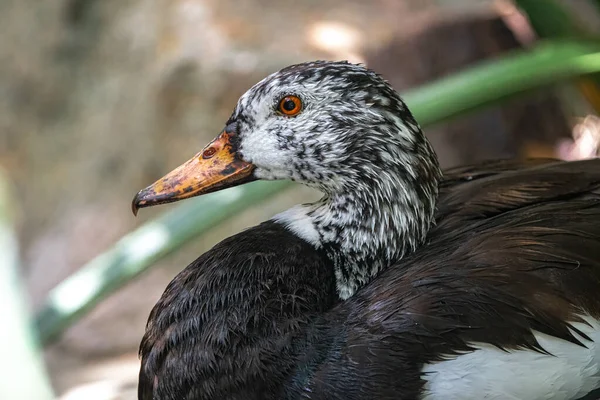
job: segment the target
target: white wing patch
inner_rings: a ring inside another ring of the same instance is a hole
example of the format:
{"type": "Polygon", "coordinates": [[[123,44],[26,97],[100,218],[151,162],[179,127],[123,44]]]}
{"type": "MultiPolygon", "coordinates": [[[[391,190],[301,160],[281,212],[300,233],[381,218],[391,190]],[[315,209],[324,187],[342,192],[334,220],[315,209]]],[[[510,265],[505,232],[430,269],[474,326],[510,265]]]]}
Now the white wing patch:
{"type": "Polygon", "coordinates": [[[478,350],[461,355],[448,360],[425,365],[422,376],[426,383],[422,400],[566,400],[577,399],[600,387],[600,321],[586,314],[583,318],[589,325],[582,323],[571,324],[590,337],[592,342],[575,335],[587,348],[537,332],[535,336],[541,346],[552,355],[547,355],[528,350],[521,350],[506,352],[488,344],[473,344],[478,350]]]}

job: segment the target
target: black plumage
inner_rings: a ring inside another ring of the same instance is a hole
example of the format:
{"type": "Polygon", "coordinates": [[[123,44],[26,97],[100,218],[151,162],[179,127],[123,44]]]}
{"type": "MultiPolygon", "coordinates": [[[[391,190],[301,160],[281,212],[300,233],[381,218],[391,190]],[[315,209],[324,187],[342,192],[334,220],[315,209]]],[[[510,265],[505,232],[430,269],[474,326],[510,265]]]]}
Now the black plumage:
{"type": "Polygon", "coordinates": [[[468,341],[490,343],[504,349],[527,348],[542,352],[531,332],[532,329],[585,346],[570,333],[568,321],[577,321],[577,312],[586,311],[600,319],[600,160],[576,162],[553,162],[523,170],[518,163],[496,163],[474,168],[472,172],[449,173],[441,185],[437,227],[432,228],[425,246],[386,271],[351,298],[341,303],[336,300],[333,270],[327,258],[275,222],[267,222],[226,239],[186,268],[169,286],[150,316],[148,329],[140,349],[144,361],[140,376],[140,399],[416,399],[422,388],[421,365],[469,349],[468,341]]]}

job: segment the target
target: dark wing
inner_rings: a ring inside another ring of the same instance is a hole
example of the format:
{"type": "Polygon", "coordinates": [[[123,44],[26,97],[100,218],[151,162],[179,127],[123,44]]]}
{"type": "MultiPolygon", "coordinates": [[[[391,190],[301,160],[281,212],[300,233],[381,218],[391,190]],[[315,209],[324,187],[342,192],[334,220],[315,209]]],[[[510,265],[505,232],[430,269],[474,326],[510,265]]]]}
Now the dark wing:
{"type": "Polygon", "coordinates": [[[269,221],[224,240],[193,262],[173,279],[150,314],[146,331],[140,346],[141,363],[138,391],[139,400],[165,400],[234,399],[252,400],[275,398],[294,363],[292,340],[307,322],[306,315],[330,309],[335,301],[335,278],[333,269],[325,257],[282,225],[269,221]],[[315,290],[315,282],[319,282],[319,290],[315,290]]]}
{"type": "MultiPolygon", "coordinates": [[[[329,344],[327,355],[314,372],[311,390],[344,394],[345,398],[412,399],[418,397],[423,385],[420,376],[422,365],[473,349],[468,343],[477,342],[489,343],[506,350],[524,348],[544,353],[531,330],[537,331],[580,345],[586,345],[572,333],[570,322],[577,322],[582,311],[600,319],[600,159],[568,163],[547,161],[522,169],[519,164],[490,164],[479,170],[466,168],[449,175],[441,188],[437,224],[430,233],[427,244],[383,273],[353,297],[337,306],[326,318],[333,321],[345,318],[344,322],[323,334],[329,344]]],[[[310,398],[327,398],[314,395],[310,398]]]]}
{"type": "Polygon", "coordinates": [[[462,182],[467,182],[485,177],[507,172],[523,170],[528,168],[550,164],[561,163],[563,162],[557,159],[547,158],[512,159],[503,159],[486,161],[478,164],[455,167],[448,169],[444,171],[444,178],[441,187],[450,187],[462,182]]]}
{"type": "Polygon", "coordinates": [[[571,199],[597,195],[600,176],[600,159],[567,162],[545,159],[540,160],[504,161],[484,164],[479,171],[474,167],[464,167],[446,175],[440,186],[440,195],[437,207],[437,215],[438,227],[431,232],[443,237],[453,230],[461,227],[466,222],[485,222],[496,215],[511,211],[518,213],[527,206],[552,202],[566,202],[571,199]],[[439,226],[443,227],[441,233],[439,226]]]}

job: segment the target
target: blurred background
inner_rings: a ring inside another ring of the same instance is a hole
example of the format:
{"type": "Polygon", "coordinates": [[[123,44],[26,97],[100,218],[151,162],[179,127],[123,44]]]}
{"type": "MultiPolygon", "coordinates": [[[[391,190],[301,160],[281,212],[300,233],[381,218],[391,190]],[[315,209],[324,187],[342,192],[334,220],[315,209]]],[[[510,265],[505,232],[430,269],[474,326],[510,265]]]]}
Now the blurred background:
{"type": "MultiPolygon", "coordinates": [[[[19,244],[20,270],[27,305],[34,316],[55,286],[112,245],[126,233],[165,212],[170,205],[142,211],[135,219],[129,205],[135,193],[195,154],[220,131],[241,94],[262,77],[292,63],[316,59],[346,59],[367,64],[388,79],[398,91],[405,91],[514,51],[534,46],[540,35],[511,1],[505,0],[130,0],[1,0],[0,9],[0,165],[6,172],[13,192],[12,217],[19,244]]],[[[56,396],[61,399],[111,400],[135,398],[138,367],[137,349],[149,311],[174,275],[217,241],[297,203],[315,199],[318,195],[306,188],[293,186],[209,230],[97,305],[43,349],[45,367],[56,396]]],[[[505,157],[555,157],[573,159],[596,156],[600,140],[597,88],[580,82],[536,90],[480,111],[439,123],[425,129],[444,167],[505,157]]],[[[599,34],[600,12],[590,0],[557,0],[585,32],[599,34]]]]}

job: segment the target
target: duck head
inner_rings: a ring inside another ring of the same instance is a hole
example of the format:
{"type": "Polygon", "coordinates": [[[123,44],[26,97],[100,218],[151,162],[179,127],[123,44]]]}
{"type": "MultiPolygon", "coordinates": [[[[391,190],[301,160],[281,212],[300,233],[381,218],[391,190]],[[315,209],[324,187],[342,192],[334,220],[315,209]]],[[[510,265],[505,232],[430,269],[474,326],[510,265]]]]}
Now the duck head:
{"type": "MultiPolygon", "coordinates": [[[[326,195],[319,202],[293,209],[274,217],[317,247],[326,248],[336,264],[349,266],[367,262],[374,265],[367,271],[358,271],[361,282],[370,279],[383,265],[400,257],[407,248],[415,246],[422,241],[433,219],[438,181],[441,175],[436,156],[407,107],[393,88],[377,74],[361,66],[348,63],[318,61],[289,66],[267,77],[247,91],[239,100],[223,132],[190,160],[136,195],[133,204],[134,214],[140,208],[179,200],[207,193],[259,179],[271,180],[290,179],[318,189],[326,195]]],[[[341,271],[340,279],[348,281],[348,273],[341,271]]],[[[352,294],[356,287],[345,291],[352,294]]]]}

